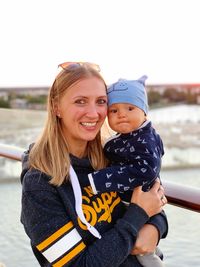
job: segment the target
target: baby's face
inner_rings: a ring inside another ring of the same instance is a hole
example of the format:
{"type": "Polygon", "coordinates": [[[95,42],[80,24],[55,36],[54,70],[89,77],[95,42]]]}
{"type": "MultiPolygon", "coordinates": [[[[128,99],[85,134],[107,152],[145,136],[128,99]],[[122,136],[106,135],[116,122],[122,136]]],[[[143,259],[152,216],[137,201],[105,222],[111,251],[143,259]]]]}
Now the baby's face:
{"type": "Polygon", "coordinates": [[[140,127],[145,120],[146,120],[146,116],[143,110],[133,105],[125,103],[119,103],[115,104],[112,104],[108,109],[108,119],[109,125],[111,129],[119,133],[128,133],[135,130],[140,127]]]}

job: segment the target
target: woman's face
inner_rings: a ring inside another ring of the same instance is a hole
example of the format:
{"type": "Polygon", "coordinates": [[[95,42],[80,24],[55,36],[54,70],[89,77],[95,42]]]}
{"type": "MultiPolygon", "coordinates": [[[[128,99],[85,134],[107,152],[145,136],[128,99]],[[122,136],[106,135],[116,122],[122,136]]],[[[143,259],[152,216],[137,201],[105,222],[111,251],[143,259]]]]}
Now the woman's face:
{"type": "Polygon", "coordinates": [[[91,77],[80,81],[75,84],[66,90],[66,92],[60,101],[58,105],[57,112],[60,116],[62,129],[67,142],[72,150],[76,149],[77,147],[81,148],[86,148],[87,142],[93,140],[96,136],[100,129],[104,121],[107,114],[107,100],[106,89],[104,83],[99,79],[95,77],[91,77]]]}

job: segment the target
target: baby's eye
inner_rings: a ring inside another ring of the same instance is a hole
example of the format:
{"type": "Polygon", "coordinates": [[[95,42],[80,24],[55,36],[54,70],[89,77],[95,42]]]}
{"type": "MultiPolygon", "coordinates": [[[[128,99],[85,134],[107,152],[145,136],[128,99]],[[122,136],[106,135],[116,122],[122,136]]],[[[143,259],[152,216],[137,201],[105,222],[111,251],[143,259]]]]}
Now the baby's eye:
{"type": "Polygon", "coordinates": [[[131,111],[135,108],[130,106],[128,109],[130,111],[131,111]]]}
{"type": "Polygon", "coordinates": [[[111,109],[110,108],[109,113],[117,113],[117,109],[111,109]]]}

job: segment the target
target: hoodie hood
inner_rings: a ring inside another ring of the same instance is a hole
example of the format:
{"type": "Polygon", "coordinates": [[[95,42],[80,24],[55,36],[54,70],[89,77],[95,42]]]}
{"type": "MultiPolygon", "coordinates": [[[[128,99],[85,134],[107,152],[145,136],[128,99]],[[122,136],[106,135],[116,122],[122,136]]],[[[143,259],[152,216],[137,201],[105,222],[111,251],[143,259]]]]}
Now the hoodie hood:
{"type": "Polygon", "coordinates": [[[28,150],[25,151],[22,155],[21,162],[22,160],[22,170],[20,178],[21,182],[22,183],[23,183],[23,179],[26,173],[29,169],[30,168],[29,163],[29,155],[30,151],[34,144],[33,142],[29,147],[28,150]]]}

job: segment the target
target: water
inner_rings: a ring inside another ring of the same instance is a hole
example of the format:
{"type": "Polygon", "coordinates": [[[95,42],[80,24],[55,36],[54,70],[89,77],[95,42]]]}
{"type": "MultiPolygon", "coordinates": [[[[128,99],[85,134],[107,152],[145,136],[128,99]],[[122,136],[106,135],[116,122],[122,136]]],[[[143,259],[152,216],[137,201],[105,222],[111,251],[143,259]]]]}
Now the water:
{"type": "MultiPolygon", "coordinates": [[[[198,213],[187,210],[170,205],[167,205],[165,209],[168,217],[169,225],[169,232],[167,238],[161,241],[160,246],[165,256],[166,267],[179,267],[200,266],[200,249],[199,245],[200,239],[200,213],[198,213]]],[[[163,171],[161,174],[162,179],[169,181],[171,181],[185,185],[188,185],[200,188],[200,168],[193,169],[182,170],[168,171],[163,171]]]]}
{"type": "Polygon", "coordinates": [[[32,253],[30,249],[29,241],[24,232],[22,224],[20,222],[20,208],[21,188],[20,183],[10,183],[6,184],[0,184],[0,196],[1,210],[0,223],[1,227],[0,234],[0,262],[3,262],[8,267],[34,267],[39,266],[34,258],[32,253]]]}
{"type": "MultiPolygon", "coordinates": [[[[28,238],[24,232],[22,224],[20,222],[20,212],[21,190],[21,186],[19,180],[15,182],[0,183],[0,199],[1,207],[0,226],[1,224],[0,233],[0,262],[4,262],[7,267],[35,267],[39,265],[33,256],[31,251],[28,238]]],[[[169,205],[167,205],[165,209],[168,216],[169,224],[169,233],[166,239],[161,240],[160,246],[165,256],[166,267],[179,267],[200,266],[200,250],[199,246],[200,236],[200,229],[199,225],[200,221],[200,214],[198,213],[189,211],[169,205]]],[[[163,171],[162,174],[162,178],[171,181],[173,181],[184,184],[189,184],[195,186],[200,187],[200,169],[187,169],[189,170],[163,171]]]]}
{"type": "MultiPolygon", "coordinates": [[[[0,222],[0,262],[3,262],[8,267],[36,267],[38,264],[34,257],[30,248],[29,240],[24,231],[20,219],[21,186],[19,181],[19,177],[21,169],[21,163],[1,158],[0,159],[0,222]]],[[[190,211],[169,205],[164,208],[168,216],[169,224],[169,233],[166,239],[160,241],[160,246],[165,256],[166,267],[179,267],[200,266],[200,250],[199,246],[200,236],[200,214],[195,212],[190,211]]],[[[164,125],[159,124],[158,111],[153,111],[151,115],[155,121],[164,138],[167,145],[166,161],[165,166],[181,166],[179,164],[190,165],[190,161],[200,163],[199,138],[199,118],[194,122],[188,119],[196,116],[190,115],[188,107],[181,107],[181,116],[178,116],[178,110],[175,111],[176,116],[171,117],[169,108],[165,111],[169,114],[168,122],[162,109],[160,120],[167,123],[167,129],[164,125]],[[187,113],[186,123],[180,122],[187,113]],[[173,124],[169,124],[171,118],[173,118],[173,124]],[[184,129],[192,129],[189,133],[184,129]],[[174,117],[178,117],[175,122],[174,117]],[[184,138],[180,142],[180,137],[184,138]],[[170,132],[172,135],[166,135],[170,132]]],[[[45,112],[35,111],[24,111],[6,110],[0,109],[0,143],[16,145],[25,148],[35,140],[40,131],[46,116],[45,112]]],[[[190,169],[163,170],[161,174],[162,179],[196,187],[200,187],[200,168],[188,168],[190,169]]],[[[196,115],[200,110],[200,106],[193,111],[196,115]]]]}

